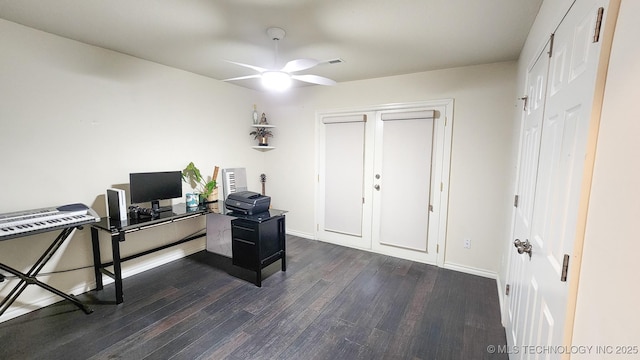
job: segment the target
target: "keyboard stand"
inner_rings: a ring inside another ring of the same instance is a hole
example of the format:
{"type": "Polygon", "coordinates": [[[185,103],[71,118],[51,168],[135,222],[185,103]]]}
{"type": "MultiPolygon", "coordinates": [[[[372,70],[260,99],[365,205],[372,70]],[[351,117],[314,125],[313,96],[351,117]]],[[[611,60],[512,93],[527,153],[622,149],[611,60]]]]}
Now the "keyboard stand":
{"type": "MultiPolygon", "coordinates": [[[[49,247],[27,273],[23,273],[15,269],[4,264],[0,263],[0,269],[8,272],[16,276],[22,280],[12,289],[8,295],[0,304],[0,316],[7,310],[25,289],[29,285],[36,285],[57,295],[73,303],[87,314],[94,311],[86,306],[72,295],[69,295],[49,285],[38,280],[36,277],[43,268],[65,241],[73,232],[77,228],[81,229],[83,227],[76,225],[69,226],[71,227],[64,228],[49,247]]],[[[4,281],[4,276],[1,276],[0,281],[4,281]]]]}

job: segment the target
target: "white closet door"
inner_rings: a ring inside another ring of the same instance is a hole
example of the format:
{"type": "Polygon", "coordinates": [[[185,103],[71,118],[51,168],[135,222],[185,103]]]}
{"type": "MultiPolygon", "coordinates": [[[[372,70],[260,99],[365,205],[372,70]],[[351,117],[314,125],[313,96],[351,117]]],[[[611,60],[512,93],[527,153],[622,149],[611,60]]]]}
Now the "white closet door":
{"type": "MultiPolygon", "coordinates": [[[[521,138],[519,167],[517,184],[518,202],[515,212],[513,238],[524,241],[530,238],[538,167],[543,118],[547,87],[549,61],[548,52],[550,48],[549,42],[527,74],[527,83],[526,90],[527,98],[521,138]]],[[[529,260],[527,256],[520,256],[511,249],[511,255],[508,281],[511,287],[510,294],[507,301],[507,317],[505,326],[508,344],[512,346],[525,344],[525,331],[528,324],[524,320],[531,311],[529,307],[533,306],[532,298],[539,287],[529,279],[529,260]]]]}
{"type": "Polygon", "coordinates": [[[363,189],[364,155],[364,121],[358,122],[343,122],[326,124],[326,129],[325,206],[325,230],[357,236],[362,236],[362,207],[363,189]]]}
{"type": "Polygon", "coordinates": [[[322,235],[323,239],[356,247],[370,247],[370,237],[363,238],[364,233],[369,234],[370,230],[364,228],[363,209],[364,187],[366,131],[366,114],[345,114],[343,115],[326,116],[321,119],[321,131],[323,138],[320,159],[320,169],[319,184],[322,204],[319,209],[321,213],[319,219],[318,230],[322,235]]]}
{"type": "Polygon", "coordinates": [[[381,113],[377,122],[375,151],[374,198],[374,226],[373,235],[375,244],[425,253],[428,249],[429,206],[432,187],[432,159],[434,143],[434,110],[419,111],[387,112],[381,113]]]}

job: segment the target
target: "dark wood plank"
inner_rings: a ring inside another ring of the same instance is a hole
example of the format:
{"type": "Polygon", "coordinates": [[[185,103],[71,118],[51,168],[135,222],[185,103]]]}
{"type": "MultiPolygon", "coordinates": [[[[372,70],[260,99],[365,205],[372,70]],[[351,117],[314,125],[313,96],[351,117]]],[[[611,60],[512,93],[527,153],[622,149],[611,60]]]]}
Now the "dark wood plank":
{"type": "Polygon", "coordinates": [[[54,359],[305,359],[506,359],[505,355],[486,353],[487,345],[506,345],[505,333],[500,323],[500,312],[495,281],[405,260],[296,237],[287,236],[288,264],[286,273],[279,271],[279,261],[264,269],[263,288],[252,285],[253,273],[233,267],[228,259],[206,252],[202,252],[125,279],[125,304],[113,305],[113,284],[99,292],[91,291],[79,297],[94,308],[94,314],[87,315],[68,302],[61,302],[0,324],[0,359],[44,358],[54,359]]]}

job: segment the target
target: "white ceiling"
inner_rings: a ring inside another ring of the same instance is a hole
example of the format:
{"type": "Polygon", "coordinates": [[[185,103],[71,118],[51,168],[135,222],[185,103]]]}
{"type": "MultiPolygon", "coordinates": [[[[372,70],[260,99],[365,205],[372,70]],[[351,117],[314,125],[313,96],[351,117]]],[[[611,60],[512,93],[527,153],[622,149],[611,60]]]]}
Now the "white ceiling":
{"type": "MultiPolygon", "coordinates": [[[[286,61],[298,58],[313,58],[321,61],[340,58],[345,62],[337,65],[324,64],[299,73],[321,75],[341,82],[517,59],[542,0],[11,0],[0,0],[0,18],[89,44],[113,50],[220,80],[228,78],[254,74],[252,70],[225,62],[231,60],[267,68],[279,68],[286,61]],[[279,43],[279,64],[274,66],[274,45],[265,30],[274,26],[283,28],[288,33],[279,43]]],[[[258,79],[234,82],[241,86],[260,89],[258,79]]]]}

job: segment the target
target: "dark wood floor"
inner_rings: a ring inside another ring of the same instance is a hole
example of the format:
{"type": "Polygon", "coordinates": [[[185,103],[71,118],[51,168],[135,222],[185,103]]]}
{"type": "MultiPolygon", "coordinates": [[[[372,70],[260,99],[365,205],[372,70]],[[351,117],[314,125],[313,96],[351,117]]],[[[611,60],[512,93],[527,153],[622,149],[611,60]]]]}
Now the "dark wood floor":
{"type": "Polygon", "coordinates": [[[86,315],[68,302],[64,301],[0,324],[0,359],[337,359],[506,359],[506,355],[488,354],[487,345],[506,345],[505,332],[501,325],[495,281],[409,261],[295,237],[287,236],[288,272],[279,272],[279,261],[266,269],[267,276],[261,289],[228,273],[249,279],[251,274],[233,269],[226,259],[202,252],[125,279],[125,303],[113,306],[113,286],[106,286],[103,291],[86,293],[79,297],[94,308],[94,313],[86,315]]]}

